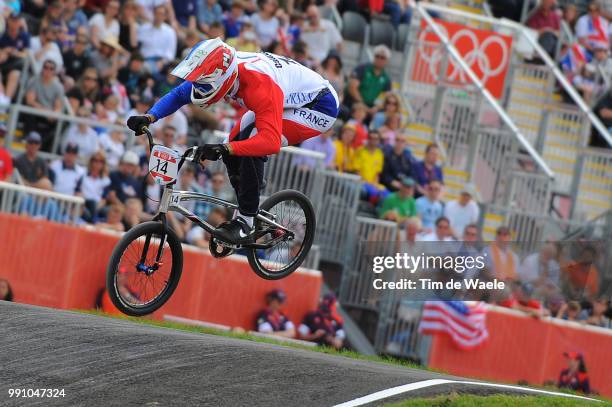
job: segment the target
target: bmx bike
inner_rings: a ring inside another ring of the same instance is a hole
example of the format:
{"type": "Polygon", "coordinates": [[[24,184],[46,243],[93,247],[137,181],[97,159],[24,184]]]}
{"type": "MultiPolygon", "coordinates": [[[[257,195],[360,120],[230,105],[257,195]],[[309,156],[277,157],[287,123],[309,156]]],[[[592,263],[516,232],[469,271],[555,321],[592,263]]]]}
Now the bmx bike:
{"type": "Polygon", "coordinates": [[[312,246],[316,224],[314,209],[309,199],[299,191],[285,190],[273,194],[262,203],[254,220],[254,243],[237,245],[222,241],[216,235],[216,227],[203,220],[181,204],[187,201],[198,201],[235,210],[239,209],[236,204],[203,193],[175,190],[178,173],[185,162],[196,161],[197,146],[188,149],[182,155],[164,146],[155,144],[149,129],[143,128],[148,140],[150,153],[149,164],[149,173],[156,182],[163,187],[158,211],[153,220],[139,224],[125,233],[114,248],[107,267],[106,284],[110,299],[121,312],[131,316],[141,316],[149,314],[161,307],[171,296],[179,283],[183,266],[183,255],[181,242],[168,223],[166,215],[169,211],[179,213],[210,234],[209,251],[216,258],[227,257],[239,249],[245,254],[252,269],[259,277],[270,280],[281,279],[293,273],[304,261],[312,246]]]}

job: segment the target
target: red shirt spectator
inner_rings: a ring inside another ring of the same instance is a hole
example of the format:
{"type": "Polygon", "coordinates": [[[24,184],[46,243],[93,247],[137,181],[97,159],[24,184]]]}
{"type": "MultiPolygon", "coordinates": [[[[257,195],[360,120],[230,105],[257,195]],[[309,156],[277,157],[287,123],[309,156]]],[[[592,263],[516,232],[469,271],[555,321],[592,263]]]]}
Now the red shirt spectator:
{"type": "Polygon", "coordinates": [[[6,181],[11,175],[13,171],[12,157],[8,151],[0,146],[0,181],[6,181]]]}
{"type": "Polygon", "coordinates": [[[563,356],[566,356],[568,361],[568,368],[561,371],[559,378],[558,385],[559,388],[564,388],[582,392],[586,394],[590,393],[590,384],[583,357],[579,352],[565,352],[563,356]]]}
{"type": "Polygon", "coordinates": [[[326,345],[338,349],[342,348],[344,344],[345,334],[343,327],[343,320],[336,312],[336,297],[332,294],[326,294],[323,298],[318,309],[310,312],[305,316],[302,323],[299,328],[300,335],[303,339],[317,342],[321,345],[326,345]]]}
{"type": "Polygon", "coordinates": [[[543,0],[541,4],[527,20],[526,25],[531,28],[541,32],[547,29],[557,32],[560,30],[560,25],[561,17],[555,10],[556,0],[543,0]]]}

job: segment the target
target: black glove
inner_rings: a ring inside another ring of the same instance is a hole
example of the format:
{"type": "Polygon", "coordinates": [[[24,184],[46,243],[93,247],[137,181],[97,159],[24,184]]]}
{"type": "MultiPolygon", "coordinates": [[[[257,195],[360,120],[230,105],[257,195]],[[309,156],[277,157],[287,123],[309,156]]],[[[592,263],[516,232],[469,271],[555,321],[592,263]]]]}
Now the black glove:
{"type": "Polygon", "coordinates": [[[147,127],[151,124],[151,120],[149,116],[145,115],[140,115],[138,116],[130,116],[127,121],[127,126],[136,133],[136,137],[144,133],[143,128],[147,127]]]}
{"type": "Polygon", "coordinates": [[[224,144],[206,144],[199,147],[196,153],[199,160],[202,161],[206,160],[215,161],[230,154],[228,147],[224,144]]]}

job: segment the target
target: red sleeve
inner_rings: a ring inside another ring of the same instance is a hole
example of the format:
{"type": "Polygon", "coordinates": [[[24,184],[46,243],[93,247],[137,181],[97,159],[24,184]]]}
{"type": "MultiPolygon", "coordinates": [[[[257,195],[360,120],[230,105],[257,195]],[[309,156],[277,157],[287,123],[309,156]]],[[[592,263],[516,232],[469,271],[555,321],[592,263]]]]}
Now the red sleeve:
{"type": "Polygon", "coordinates": [[[257,134],[246,140],[229,142],[233,155],[240,156],[263,156],[276,154],[281,150],[282,118],[284,106],[284,95],[279,86],[268,75],[244,69],[239,77],[241,89],[238,96],[242,98],[246,107],[255,113],[255,126],[257,134]]]}
{"type": "Polygon", "coordinates": [[[6,180],[9,178],[13,171],[13,165],[12,158],[8,151],[0,148],[0,160],[4,160],[4,165],[2,171],[2,173],[0,173],[0,180],[6,180]]]}

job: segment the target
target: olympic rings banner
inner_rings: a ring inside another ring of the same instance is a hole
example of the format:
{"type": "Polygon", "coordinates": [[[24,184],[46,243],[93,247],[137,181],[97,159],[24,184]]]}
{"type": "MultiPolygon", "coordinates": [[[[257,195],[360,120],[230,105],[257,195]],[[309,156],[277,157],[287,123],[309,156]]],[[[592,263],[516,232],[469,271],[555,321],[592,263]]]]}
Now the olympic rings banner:
{"type": "MultiPolygon", "coordinates": [[[[491,31],[480,30],[459,24],[435,19],[438,26],[450,40],[451,44],[456,48],[468,65],[483,83],[488,91],[496,98],[502,97],[512,49],[512,37],[504,35],[491,31]]],[[[440,66],[446,51],[438,37],[426,23],[423,19],[419,36],[419,44],[411,80],[428,83],[436,83],[440,76],[440,66]]],[[[449,53],[446,80],[452,83],[465,84],[471,82],[468,76],[449,53]]]]}

